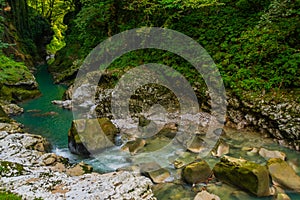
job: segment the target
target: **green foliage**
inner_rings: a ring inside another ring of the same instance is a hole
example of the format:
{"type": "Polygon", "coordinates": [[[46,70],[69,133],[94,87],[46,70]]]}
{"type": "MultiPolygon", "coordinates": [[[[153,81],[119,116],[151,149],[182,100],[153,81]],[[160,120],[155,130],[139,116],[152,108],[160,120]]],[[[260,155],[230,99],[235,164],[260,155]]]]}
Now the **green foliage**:
{"type": "Polygon", "coordinates": [[[54,54],[60,49],[65,46],[64,37],[64,32],[66,31],[67,27],[63,22],[64,15],[68,12],[72,11],[74,9],[73,6],[73,1],[71,0],[63,1],[65,0],[29,0],[28,5],[35,9],[38,13],[50,22],[51,22],[51,26],[54,33],[53,39],[49,45],[47,45],[47,49],[50,53],[54,54]]]}
{"type": "Polygon", "coordinates": [[[33,79],[33,76],[25,65],[25,64],[21,62],[17,62],[12,59],[7,57],[4,55],[0,53],[0,84],[14,84],[23,80],[29,80],[33,79]]]}
{"type": "Polygon", "coordinates": [[[35,80],[33,76],[23,62],[17,62],[12,59],[7,57],[1,53],[0,54],[0,91],[1,97],[0,95],[0,100],[8,101],[8,102],[12,101],[17,102],[28,99],[33,98],[40,94],[38,90],[33,88],[29,89],[31,88],[22,87],[22,84],[18,86],[14,85],[21,82],[26,82],[35,80]]]}
{"type": "MultiPolygon", "coordinates": [[[[128,1],[112,0],[101,1],[97,0],[81,0],[82,6],[79,12],[73,19],[66,38],[66,46],[59,53],[52,69],[57,72],[65,71],[67,75],[79,67],[72,64],[77,60],[82,60],[99,43],[109,37],[125,30],[145,26],[167,27],[183,33],[198,41],[208,52],[212,57],[220,70],[225,86],[237,92],[242,91],[257,91],[264,90],[269,91],[275,88],[296,88],[300,86],[300,55],[300,25],[299,20],[300,0],[236,0],[232,1],[228,0],[190,0],[186,1],[174,0],[132,0],[128,1]]],[[[203,87],[203,82],[197,71],[184,60],[168,52],[144,50],[129,53],[118,59],[111,65],[111,69],[121,68],[126,69],[148,62],[162,63],[173,67],[185,76],[191,84],[198,83],[203,87]]],[[[60,80],[64,80],[64,72],[60,76],[60,80]]]]}
{"type": "MultiPolygon", "coordinates": [[[[3,34],[4,30],[4,22],[5,20],[3,14],[0,14],[0,51],[2,51],[2,49],[7,47],[8,45],[8,44],[2,41],[3,34]]],[[[5,5],[5,1],[4,0],[0,0],[0,12],[3,13],[3,6],[5,5]]]]}

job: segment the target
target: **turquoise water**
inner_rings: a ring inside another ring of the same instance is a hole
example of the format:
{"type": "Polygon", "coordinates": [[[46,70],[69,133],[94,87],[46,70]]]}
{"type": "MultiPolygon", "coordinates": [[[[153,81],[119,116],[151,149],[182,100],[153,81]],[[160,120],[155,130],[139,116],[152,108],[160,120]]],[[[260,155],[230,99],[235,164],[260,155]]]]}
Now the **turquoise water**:
{"type": "Polygon", "coordinates": [[[113,171],[117,168],[122,167],[127,164],[124,157],[120,158],[119,149],[115,148],[105,151],[95,159],[96,158],[84,158],[70,153],[68,149],[68,131],[71,125],[73,119],[73,115],[72,111],[64,109],[51,103],[52,100],[59,100],[61,99],[66,88],[66,86],[53,84],[53,77],[48,73],[46,65],[39,66],[35,74],[36,79],[39,85],[39,89],[42,94],[40,97],[20,104],[19,105],[24,108],[24,114],[14,117],[15,120],[25,125],[26,130],[30,133],[40,135],[48,139],[52,146],[52,152],[70,159],[71,162],[76,162],[83,161],[93,166],[95,172],[96,171],[102,173],[113,171]],[[50,111],[52,114],[48,115],[50,111]]]}
{"type": "Polygon", "coordinates": [[[48,73],[46,64],[38,67],[35,76],[42,94],[39,98],[34,99],[20,104],[20,106],[24,108],[24,114],[13,118],[23,124],[24,124],[30,133],[41,135],[47,138],[53,146],[53,148],[67,148],[67,134],[70,127],[73,117],[71,111],[63,109],[51,103],[52,100],[57,100],[61,99],[63,94],[66,89],[66,86],[52,84],[53,80],[50,74],[48,73]],[[49,115],[49,112],[56,112],[51,115],[49,115]]]}

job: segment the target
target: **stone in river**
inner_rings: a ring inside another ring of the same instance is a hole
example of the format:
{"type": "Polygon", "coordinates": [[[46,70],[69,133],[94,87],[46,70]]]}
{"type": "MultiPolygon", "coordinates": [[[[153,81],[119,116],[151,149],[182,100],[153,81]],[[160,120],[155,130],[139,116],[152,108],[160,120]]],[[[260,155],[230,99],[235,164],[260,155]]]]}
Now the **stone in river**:
{"type": "Polygon", "coordinates": [[[190,163],[191,163],[197,159],[197,154],[192,153],[188,152],[184,152],[182,155],[174,160],[173,164],[176,169],[179,169],[185,166],[190,163]]]}
{"type": "Polygon", "coordinates": [[[88,155],[94,152],[98,152],[107,148],[114,146],[115,138],[118,135],[119,131],[115,126],[109,119],[105,118],[101,118],[97,119],[83,119],[73,120],[72,125],[68,133],[68,145],[71,152],[76,154],[83,155],[88,155]]]}
{"type": "Polygon", "coordinates": [[[195,135],[195,136],[192,141],[188,146],[187,149],[192,152],[195,153],[199,153],[203,151],[203,150],[207,148],[207,146],[206,142],[202,139],[200,135],[195,135]]]}
{"type": "Polygon", "coordinates": [[[176,200],[191,200],[195,196],[194,192],[185,188],[182,184],[168,183],[160,183],[162,184],[157,184],[152,187],[155,197],[160,200],[171,200],[169,199],[176,200]]]}
{"type": "Polygon", "coordinates": [[[192,184],[204,182],[212,175],[212,171],[206,161],[202,160],[198,160],[185,166],[182,172],[182,176],[185,181],[190,184],[192,184]]]}
{"type": "Polygon", "coordinates": [[[167,170],[163,168],[161,168],[159,169],[147,172],[144,172],[146,175],[147,176],[155,183],[161,183],[165,182],[166,179],[170,177],[170,172],[167,170]]]}
{"type": "Polygon", "coordinates": [[[266,167],[243,159],[239,159],[227,156],[224,156],[219,163],[217,163],[213,169],[214,175],[220,180],[234,185],[250,192],[255,195],[259,197],[266,196],[270,196],[269,187],[269,183],[270,183],[268,171],[266,167]]]}
{"type": "Polygon", "coordinates": [[[268,160],[267,165],[268,169],[273,181],[277,184],[283,187],[297,192],[300,193],[300,178],[296,173],[291,166],[288,165],[288,163],[279,158],[272,158],[268,160]]]}
{"type": "Polygon", "coordinates": [[[220,197],[216,196],[218,195],[211,194],[204,190],[198,193],[197,194],[194,199],[195,200],[221,200],[220,197]]]}
{"type": "Polygon", "coordinates": [[[261,148],[259,151],[259,155],[263,157],[267,160],[270,158],[281,158],[279,159],[285,160],[286,156],[285,153],[278,151],[274,151],[268,150],[264,148],[261,148]]]}
{"type": "Polygon", "coordinates": [[[224,155],[229,153],[229,148],[230,148],[228,144],[223,140],[221,140],[223,139],[219,140],[215,147],[212,151],[213,152],[211,152],[213,156],[218,157],[220,157],[224,155]]]}
{"type": "Polygon", "coordinates": [[[129,151],[131,155],[134,155],[145,146],[146,142],[146,140],[139,138],[135,139],[137,140],[127,142],[122,148],[122,150],[129,150],[129,151]]]}

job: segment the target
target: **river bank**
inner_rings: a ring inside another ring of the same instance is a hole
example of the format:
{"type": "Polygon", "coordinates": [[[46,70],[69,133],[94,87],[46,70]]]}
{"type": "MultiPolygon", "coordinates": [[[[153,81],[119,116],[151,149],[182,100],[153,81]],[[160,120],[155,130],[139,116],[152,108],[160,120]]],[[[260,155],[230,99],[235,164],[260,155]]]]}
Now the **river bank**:
{"type": "Polygon", "coordinates": [[[0,190],[10,191],[19,195],[24,199],[116,199],[154,199],[150,188],[152,184],[150,180],[146,178],[133,173],[125,172],[120,172],[110,173],[102,175],[97,173],[92,173],[92,168],[84,163],[74,164],[69,163],[67,159],[52,153],[48,153],[49,147],[49,143],[41,136],[29,134],[23,131],[21,124],[14,122],[9,123],[0,123],[0,146],[1,150],[0,159],[0,190]]]}

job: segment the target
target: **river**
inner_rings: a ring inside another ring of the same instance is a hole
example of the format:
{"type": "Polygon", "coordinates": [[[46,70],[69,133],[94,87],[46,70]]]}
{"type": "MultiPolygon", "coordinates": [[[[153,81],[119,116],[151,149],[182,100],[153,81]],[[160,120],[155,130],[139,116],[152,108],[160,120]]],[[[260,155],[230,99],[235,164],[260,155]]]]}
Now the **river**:
{"type": "MultiPolygon", "coordinates": [[[[53,84],[52,76],[48,73],[46,64],[38,67],[35,76],[42,94],[40,97],[20,104],[20,106],[24,108],[24,114],[14,117],[15,120],[24,124],[28,132],[39,135],[41,135],[49,140],[52,145],[53,152],[59,155],[69,158],[71,162],[76,162],[83,161],[93,166],[94,170],[101,173],[108,172],[130,164],[127,162],[128,154],[121,154],[118,147],[112,148],[98,156],[97,159],[93,158],[84,158],[71,154],[68,149],[68,131],[74,116],[71,111],[59,107],[51,103],[52,100],[60,100],[67,86],[53,84]]],[[[241,152],[238,148],[245,146],[263,146],[269,149],[274,149],[282,151],[286,153],[289,160],[294,162],[298,174],[300,174],[300,167],[299,160],[300,156],[299,152],[294,151],[280,146],[270,140],[266,141],[260,137],[258,133],[247,131],[239,131],[227,129],[227,133],[233,137],[232,143],[236,147],[231,149],[230,156],[239,157],[244,157],[249,160],[258,161],[260,164],[264,162],[262,158],[258,156],[248,156],[245,152],[241,152]]],[[[226,195],[224,191],[219,190],[214,193],[225,199],[230,199],[226,195]]],[[[211,157],[207,160],[212,167],[219,160],[211,157]]],[[[291,199],[300,199],[300,195],[293,193],[288,193],[291,199]]],[[[160,199],[168,199],[167,194],[160,199]]],[[[250,197],[246,199],[259,199],[254,197],[250,197]]],[[[271,198],[258,198],[261,199],[273,199],[271,198]]],[[[230,189],[227,190],[229,193],[230,189]]]]}
{"type": "Polygon", "coordinates": [[[78,156],[70,153],[68,149],[68,131],[71,125],[73,119],[73,115],[71,111],[63,109],[58,106],[51,103],[52,100],[59,100],[62,98],[63,94],[67,87],[62,85],[53,84],[53,79],[50,73],[48,73],[46,65],[38,66],[35,76],[38,83],[41,96],[35,99],[18,104],[24,108],[24,114],[14,117],[14,119],[21,123],[25,125],[25,129],[29,132],[35,134],[40,135],[48,139],[52,146],[52,151],[57,154],[68,158],[72,162],[78,162],[83,161],[89,164],[93,165],[94,170],[102,173],[111,171],[115,170],[113,168],[105,165],[104,163],[109,161],[109,157],[105,154],[101,155],[104,157],[104,162],[99,162],[98,159],[89,158],[89,159],[78,156]]]}

